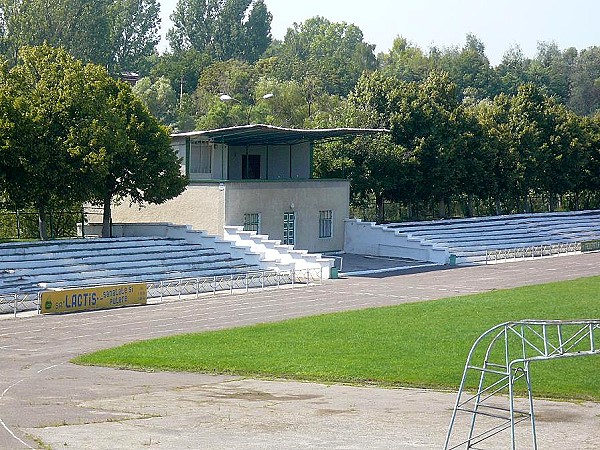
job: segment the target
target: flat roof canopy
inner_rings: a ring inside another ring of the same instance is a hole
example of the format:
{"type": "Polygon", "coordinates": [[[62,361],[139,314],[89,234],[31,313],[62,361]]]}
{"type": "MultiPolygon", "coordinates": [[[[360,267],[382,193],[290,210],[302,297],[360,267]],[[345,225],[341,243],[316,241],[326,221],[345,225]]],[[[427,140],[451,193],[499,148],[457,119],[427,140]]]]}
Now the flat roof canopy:
{"type": "Polygon", "coordinates": [[[256,124],[203,131],[196,131],[172,134],[171,137],[179,137],[202,138],[233,146],[258,145],[289,145],[304,142],[310,142],[321,141],[356,136],[381,133],[390,133],[387,129],[338,128],[332,129],[297,129],[277,127],[269,125],[256,124]]]}

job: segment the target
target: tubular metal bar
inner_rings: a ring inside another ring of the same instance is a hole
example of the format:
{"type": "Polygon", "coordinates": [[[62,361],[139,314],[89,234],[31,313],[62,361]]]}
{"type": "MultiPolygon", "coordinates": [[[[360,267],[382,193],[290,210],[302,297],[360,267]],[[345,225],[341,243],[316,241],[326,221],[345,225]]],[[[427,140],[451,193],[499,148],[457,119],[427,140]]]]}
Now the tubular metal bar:
{"type": "Polygon", "coordinates": [[[536,428],[530,371],[530,362],[588,355],[600,354],[599,335],[600,319],[588,320],[559,321],[555,320],[525,320],[500,324],[483,333],[474,343],[467,358],[444,446],[445,450],[460,448],[475,449],[475,445],[496,435],[505,430],[510,429],[510,447],[516,449],[515,426],[529,418],[533,448],[537,449],[536,428]],[[514,402],[514,388],[518,382],[524,383],[527,390],[528,411],[516,410],[514,402]],[[457,413],[470,414],[470,425],[461,439],[456,424],[457,413]],[[467,379],[469,375],[478,377],[477,392],[463,400],[461,399],[466,393],[467,379]],[[480,417],[489,417],[485,424],[477,420],[480,417]],[[508,412],[508,416],[495,413],[500,411],[508,412]],[[498,406],[504,402],[508,403],[506,407],[498,406]]]}
{"type": "MultiPolygon", "coordinates": [[[[158,298],[161,303],[165,297],[176,297],[180,299],[186,295],[195,295],[197,299],[203,293],[211,293],[215,295],[219,292],[239,293],[248,292],[252,289],[265,289],[271,287],[279,288],[283,285],[303,285],[308,286],[322,283],[323,279],[321,268],[314,268],[281,272],[269,271],[251,272],[227,275],[176,279],[147,282],[148,298],[158,298]]],[[[36,292],[26,293],[21,292],[5,294],[0,294],[0,313],[12,313],[16,315],[19,311],[40,310],[40,297],[41,291],[36,292]]],[[[93,287],[91,286],[79,286],[83,287],[93,287]]]]}
{"type": "Polygon", "coordinates": [[[501,249],[486,250],[486,263],[493,261],[496,263],[499,261],[506,261],[510,259],[515,259],[519,258],[523,259],[557,255],[573,253],[578,253],[582,251],[582,242],[574,242],[570,243],[561,243],[548,245],[530,246],[501,249]]]}

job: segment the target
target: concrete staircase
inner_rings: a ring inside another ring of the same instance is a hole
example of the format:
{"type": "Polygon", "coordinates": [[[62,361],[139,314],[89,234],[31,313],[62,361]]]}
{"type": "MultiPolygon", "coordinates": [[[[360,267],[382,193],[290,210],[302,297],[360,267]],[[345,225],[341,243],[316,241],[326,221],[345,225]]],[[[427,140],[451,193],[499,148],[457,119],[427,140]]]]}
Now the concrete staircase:
{"type": "Polygon", "coordinates": [[[334,265],[334,259],[329,258],[325,258],[320,254],[309,253],[305,250],[296,249],[292,246],[283,244],[278,240],[272,240],[266,235],[260,235],[253,231],[244,231],[242,226],[225,226],[224,240],[231,242],[236,247],[247,249],[249,252],[260,255],[260,263],[262,268],[267,269],[274,269],[283,268],[296,271],[310,269],[310,270],[317,269],[321,271],[321,275],[324,280],[330,277],[331,269],[334,265]]]}

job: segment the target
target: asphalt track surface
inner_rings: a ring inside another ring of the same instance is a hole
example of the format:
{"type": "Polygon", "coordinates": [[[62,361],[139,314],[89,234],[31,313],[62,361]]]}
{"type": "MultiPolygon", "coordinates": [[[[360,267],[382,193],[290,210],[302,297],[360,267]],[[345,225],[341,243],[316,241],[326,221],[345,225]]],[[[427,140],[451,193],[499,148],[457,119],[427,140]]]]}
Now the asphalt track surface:
{"type": "MultiPolygon", "coordinates": [[[[413,302],[600,274],[600,253],[584,254],[493,265],[435,269],[420,269],[327,281],[319,286],[251,292],[247,294],[208,296],[141,307],[66,315],[17,317],[0,321],[0,449],[43,448],[97,449],[162,448],[348,448],[396,448],[403,449],[442,448],[455,394],[411,389],[387,389],[245,379],[237,377],[179,373],[150,373],[76,366],[68,362],[79,354],[147,338],[241,326],[325,313],[413,302]]],[[[539,448],[600,449],[600,404],[537,402],[539,448]]]]}

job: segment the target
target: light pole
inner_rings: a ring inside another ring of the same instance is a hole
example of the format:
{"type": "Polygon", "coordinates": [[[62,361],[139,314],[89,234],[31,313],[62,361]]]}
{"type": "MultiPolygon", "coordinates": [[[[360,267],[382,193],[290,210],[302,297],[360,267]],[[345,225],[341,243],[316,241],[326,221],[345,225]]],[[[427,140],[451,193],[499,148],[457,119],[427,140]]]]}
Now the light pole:
{"type": "MultiPolygon", "coordinates": [[[[223,93],[219,94],[219,99],[224,102],[236,102],[243,106],[243,103],[239,100],[227,94],[223,93]]],[[[247,115],[247,119],[246,124],[250,126],[251,111],[255,104],[251,104],[248,106],[247,115]]],[[[265,93],[261,98],[265,100],[272,98],[275,95],[272,93],[265,93]]]]}

